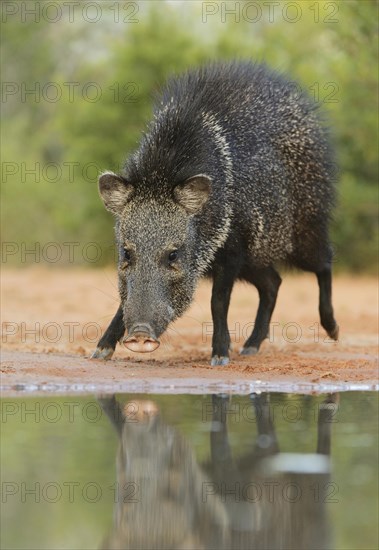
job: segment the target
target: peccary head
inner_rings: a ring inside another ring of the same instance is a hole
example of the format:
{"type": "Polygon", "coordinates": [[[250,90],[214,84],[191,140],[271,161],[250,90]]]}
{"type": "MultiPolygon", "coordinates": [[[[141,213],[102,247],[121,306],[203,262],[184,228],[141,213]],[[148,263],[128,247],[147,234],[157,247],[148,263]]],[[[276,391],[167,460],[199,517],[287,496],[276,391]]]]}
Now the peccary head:
{"type": "Polygon", "coordinates": [[[184,312],[191,302],[198,277],[195,266],[198,246],[196,235],[195,217],[202,209],[209,196],[210,188],[210,179],[202,174],[193,176],[172,187],[170,191],[156,196],[147,188],[130,184],[124,177],[108,172],[101,175],[99,181],[99,190],[106,208],[116,216],[116,239],[119,251],[119,286],[125,326],[128,334],[123,343],[132,351],[145,352],[154,351],[159,345],[158,339],[170,323],[184,312]]]}

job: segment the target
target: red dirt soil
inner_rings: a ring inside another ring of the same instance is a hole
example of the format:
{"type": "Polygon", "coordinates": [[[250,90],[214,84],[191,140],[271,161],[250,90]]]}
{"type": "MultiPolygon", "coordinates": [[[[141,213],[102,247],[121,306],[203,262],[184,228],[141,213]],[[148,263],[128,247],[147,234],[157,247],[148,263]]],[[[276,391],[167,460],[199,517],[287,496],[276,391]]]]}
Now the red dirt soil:
{"type": "Polygon", "coordinates": [[[161,347],[151,354],[135,354],[118,345],[113,360],[107,362],[87,359],[118,307],[117,276],[114,270],[56,269],[33,267],[20,270],[6,269],[2,271],[2,299],[1,303],[2,345],[1,382],[4,395],[27,389],[38,391],[137,391],[174,392],[231,391],[242,392],[255,391],[256,387],[311,391],[376,387],[378,376],[378,284],[373,277],[338,276],[334,278],[333,297],[336,319],[340,326],[340,342],[331,342],[318,322],[318,290],[316,278],[310,274],[284,274],[278,300],[271,324],[270,339],[265,341],[258,356],[242,357],[238,352],[251,330],[259,298],[254,287],[240,283],[235,286],[230,307],[229,324],[233,345],[230,364],[226,367],[209,366],[212,327],[209,302],[211,286],[206,280],[200,284],[193,305],[185,315],[171,326],[161,340],[161,347]]]}

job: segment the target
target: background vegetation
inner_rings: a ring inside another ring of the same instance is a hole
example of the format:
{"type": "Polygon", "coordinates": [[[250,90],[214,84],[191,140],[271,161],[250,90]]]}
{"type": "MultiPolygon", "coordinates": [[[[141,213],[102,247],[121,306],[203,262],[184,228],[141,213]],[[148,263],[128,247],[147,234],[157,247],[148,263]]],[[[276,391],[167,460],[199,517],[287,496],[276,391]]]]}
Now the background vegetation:
{"type": "Polygon", "coordinates": [[[376,269],[378,237],[378,171],[377,152],[378,148],[377,1],[292,2],[118,2],[62,3],[38,2],[6,2],[2,3],[2,234],[2,262],[21,264],[39,262],[104,264],[114,258],[112,218],[103,208],[97,193],[97,176],[100,169],[118,170],[128,153],[137,146],[139,136],[151,114],[152,96],[170,74],[212,59],[247,58],[265,61],[273,67],[288,73],[320,103],[333,130],[340,168],[339,203],[332,229],[336,268],[370,272],[376,269]]]}

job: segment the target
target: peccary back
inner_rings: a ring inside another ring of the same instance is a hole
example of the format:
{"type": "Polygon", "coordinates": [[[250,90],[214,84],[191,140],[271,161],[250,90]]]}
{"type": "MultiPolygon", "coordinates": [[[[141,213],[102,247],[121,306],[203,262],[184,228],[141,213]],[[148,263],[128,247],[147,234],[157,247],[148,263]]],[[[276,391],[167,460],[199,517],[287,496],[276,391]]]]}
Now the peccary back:
{"type": "Polygon", "coordinates": [[[198,223],[202,247],[201,268],[213,261],[212,249],[217,250],[237,227],[241,227],[256,264],[268,266],[274,261],[286,259],[295,262],[300,245],[300,263],[306,250],[304,239],[311,245],[325,240],[331,208],[334,202],[333,173],[333,161],[326,130],[321,126],[317,106],[295,84],[270,70],[266,66],[249,63],[234,63],[206,67],[170,81],[155,108],[154,119],[136,155],[131,158],[125,170],[126,179],[156,197],[195,174],[206,174],[212,178],[212,191],[198,223]]]}

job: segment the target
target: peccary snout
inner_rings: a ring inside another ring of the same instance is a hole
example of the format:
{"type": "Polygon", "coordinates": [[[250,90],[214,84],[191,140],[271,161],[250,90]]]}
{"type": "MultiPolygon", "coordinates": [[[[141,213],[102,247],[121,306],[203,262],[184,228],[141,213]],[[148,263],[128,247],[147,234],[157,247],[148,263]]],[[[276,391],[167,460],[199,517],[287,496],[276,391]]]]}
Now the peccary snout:
{"type": "Polygon", "coordinates": [[[135,324],[131,329],[128,335],[124,338],[123,343],[130,351],[144,353],[148,352],[152,352],[158,348],[160,344],[159,340],[157,340],[151,327],[147,324],[135,324]]]}

